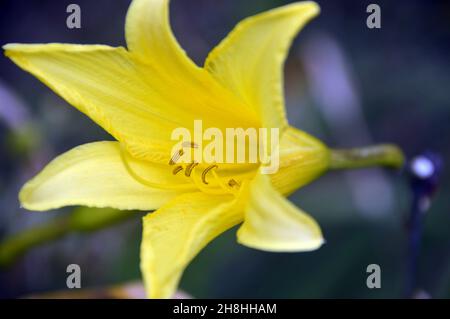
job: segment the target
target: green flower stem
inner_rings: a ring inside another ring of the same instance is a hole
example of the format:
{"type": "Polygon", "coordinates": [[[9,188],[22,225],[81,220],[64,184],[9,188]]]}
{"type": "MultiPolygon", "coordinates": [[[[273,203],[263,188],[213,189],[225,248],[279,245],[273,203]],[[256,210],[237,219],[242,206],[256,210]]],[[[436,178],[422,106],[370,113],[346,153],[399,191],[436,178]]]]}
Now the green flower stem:
{"type": "Polygon", "coordinates": [[[348,149],[335,149],[331,150],[331,158],[330,169],[354,169],[372,167],[378,166],[399,169],[403,167],[405,160],[403,153],[397,146],[389,144],[378,145],[358,148],[348,149]]]}
{"type": "Polygon", "coordinates": [[[0,244],[0,266],[6,266],[12,263],[20,256],[32,248],[41,244],[55,240],[61,237],[68,232],[68,224],[66,218],[57,218],[47,223],[30,229],[29,229],[7,239],[0,244]]]}
{"type": "Polygon", "coordinates": [[[68,234],[76,232],[81,232],[85,233],[92,232],[117,224],[131,218],[139,218],[141,215],[134,212],[125,212],[112,209],[97,209],[82,207],[73,210],[69,215],[61,216],[53,219],[43,224],[34,227],[14,235],[0,243],[0,266],[7,266],[13,263],[18,258],[33,248],[41,245],[45,243],[53,241],[63,237],[68,234]]]}

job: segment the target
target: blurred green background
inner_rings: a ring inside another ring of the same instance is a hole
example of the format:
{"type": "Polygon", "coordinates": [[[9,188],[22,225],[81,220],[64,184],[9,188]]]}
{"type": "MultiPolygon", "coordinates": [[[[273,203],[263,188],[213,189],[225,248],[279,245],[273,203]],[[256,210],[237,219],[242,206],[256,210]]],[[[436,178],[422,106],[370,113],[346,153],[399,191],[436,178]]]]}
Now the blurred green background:
{"type": "MultiPolygon", "coordinates": [[[[303,30],[292,48],[285,70],[287,106],[290,123],[318,137],[332,147],[347,147],[386,142],[398,143],[409,157],[429,149],[440,153],[446,164],[450,157],[450,4],[446,1],[343,1],[319,0],[322,14],[303,30]],[[382,29],[368,29],[366,7],[371,2],[381,5],[382,29]]],[[[406,223],[411,204],[411,193],[404,173],[371,169],[352,172],[332,172],[292,195],[292,201],[316,218],[322,227],[327,244],[314,253],[274,254],[248,249],[236,243],[234,229],[219,237],[200,254],[188,268],[181,282],[181,288],[194,297],[335,298],[403,298],[406,279],[407,250],[406,223]],[[373,263],[381,265],[382,289],[368,289],[366,267],[373,263]]],[[[111,138],[90,120],[70,106],[37,80],[21,70],[3,56],[0,60],[0,241],[21,231],[71,212],[71,208],[43,213],[27,212],[19,207],[17,194],[22,184],[58,154],[84,143],[111,138]]],[[[84,288],[118,284],[139,279],[139,250],[142,213],[122,212],[133,216],[116,226],[92,234],[76,233],[32,250],[9,267],[0,270],[0,297],[9,298],[66,288],[67,264],[80,264],[82,271],[82,284],[84,288]]],[[[0,0],[0,45],[12,42],[29,43],[61,42],[91,44],[125,45],[123,28],[129,0],[60,0],[56,1],[0,0]],[[79,4],[82,11],[82,29],[66,28],[66,7],[71,3],[79,4]]],[[[291,2],[279,0],[172,0],[171,17],[174,31],[183,47],[199,65],[210,51],[242,18],[291,2]]],[[[418,287],[426,295],[437,298],[450,297],[450,187],[448,170],[444,170],[442,183],[426,216],[418,276],[418,287]]]]}

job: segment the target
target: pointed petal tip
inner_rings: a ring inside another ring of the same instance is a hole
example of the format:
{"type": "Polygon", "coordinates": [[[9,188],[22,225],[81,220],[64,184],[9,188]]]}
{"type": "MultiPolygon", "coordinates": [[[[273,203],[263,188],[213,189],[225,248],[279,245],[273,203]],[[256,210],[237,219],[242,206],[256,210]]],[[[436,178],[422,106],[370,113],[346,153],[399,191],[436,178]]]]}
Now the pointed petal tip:
{"type": "Polygon", "coordinates": [[[8,50],[14,46],[15,45],[17,44],[14,43],[9,43],[2,45],[2,49],[6,51],[7,50],[8,50]]]}
{"type": "Polygon", "coordinates": [[[10,43],[8,44],[6,44],[2,46],[3,52],[3,53],[6,57],[10,57],[12,49],[13,49],[14,45],[15,44],[10,43]]]}
{"type": "Polygon", "coordinates": [[[37,46],[35,45],[29,44],[13,43],[9,43],[2,46],[3,52],[5,56],[13,60],[21,54],[23,53],[27,53],[32,52],[34,46],[37,46]]]}
{"type": "Polygon", "coordinates": [[[26,49],[26,47],[30,47],[32,45],[28,44],[12,43],[8,43],[2,46],[3,51],[4,49],[4,54],[8,57],[11,53],[23,50],[24,52],[26,49]]]}
{"type": "Polygon", "coordinates": [[[319,4],[317,2],[313,1],[308,1],[307,0],[306,5],[309,5],[311,9],[311,11],[317,13],[317,14],[321,12],[321,8],[319,4]]]}
{"type": "Polygon", "coordinates": [[[18,200],[19,198],[20,208],[29,211],[36,212],[40,212],[45,211],[51,209],[45,209],[42,207],[40,207],[39,203],[33,203],[32,199],[31,201],[30,199],[32,190],[28,189],[30,188],[28,183],[26,183],[22,188],[19,193],[18,200]]]}
{"type": "Polygon", "coordinates": [[[28,196],[27,195],[27,187],[28,183],[26,183],[20,190],[18,196],[19,201],[20,205],[20,208],[28,209],[27,207],[28,205],[26,200],[28,196]]]}
{"type": "MultiPolygon", "coordinates": [[[[302,2],[298,2],[291,4],[292,7],[300,11],[298,12],[305,15],[307,15],[311,18],[313,18],[320,14],[321,10],[320,5],[317,3],[313,1],[306,1],[302,2]]],[[[289,7],[289,5],[286,6],[289,7]]]]}

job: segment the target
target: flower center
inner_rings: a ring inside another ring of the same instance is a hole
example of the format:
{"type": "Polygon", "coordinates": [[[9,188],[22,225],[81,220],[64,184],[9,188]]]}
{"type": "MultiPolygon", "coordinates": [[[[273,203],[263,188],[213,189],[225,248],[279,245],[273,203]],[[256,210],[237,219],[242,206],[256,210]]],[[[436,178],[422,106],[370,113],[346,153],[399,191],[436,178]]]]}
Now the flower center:
{"type": "MultiPolygon", "coordinates": [[[[195,185],[200,191],[211,194],[217,194],[230,193],[236,195],[240,188],[241,184],[233,178],[228,178],[220,177],[217,171],[220,167],[216,164],[212,164],[205,167],[201,168],[197,162],[192,162],[188,164],[176,164],[184,154],[184,150],[183,148],[176,152],[175,152],[169,162],[169,166],[177,165],[172,172],[175,175],[182,172],[184,169],[184,174],[187,178],[191,178],[195,185]]],[[[181,145],[184,147],[197,148],[196,143],[188,143],[181,145]]]]}
{"type": "MultiPolygon", "coordinates": [[[[169,162],[169,166],[175,166],[172,170],[173,175],[181,174],[183,171],[186,178],[190,179],[193,182],[180,184],[174,183],[170,183],[164,184],[155,182],[147,179],[139,175],[132,167],[128,159],[128,154],[121,144],[120,151],[121,158],[128,173],[138,182],[148,187],[153,188],[171,190],[190,190],[197,189],[205,193],[212,194],[230,194],[237,195],[241,187],[242,181],[240,181],[236,178],[221,176],[220,177],[218,164],[201,165],[196,162],[192,162],[187,164],[177,163],[184,154],[184,149],[181,149],[172,156],[169,162]]],[[[196,148],[195,144],[191,143],[187,147],[196,148]]]]}

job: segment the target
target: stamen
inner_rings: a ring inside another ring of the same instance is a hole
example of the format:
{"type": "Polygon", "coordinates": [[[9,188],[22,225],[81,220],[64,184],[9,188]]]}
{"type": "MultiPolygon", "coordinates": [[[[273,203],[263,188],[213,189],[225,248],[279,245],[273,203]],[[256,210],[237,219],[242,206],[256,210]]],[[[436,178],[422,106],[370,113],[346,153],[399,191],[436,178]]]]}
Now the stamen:
{"type": "Polygon", "coordinates": [[[217,181],[218,184],[225,192],[233,194],[236,194],[236,190],[227,186],[218,175],[215,171],[210,172],[212,173],[214,177],[217,181]]]}
{"type": "Polygon", "coordinates": [[[186,177],[190,177],[192,170],[199,164],[195,162],[193,162],[186,167],[185,175],[186,177]]]}
{"type": "Polygon", "coordinates": [[[223,194],[223,190],[215,188],[204,186],[198,179],[197,181],[197,177],[195,173],[195,166],[192,181],[193,179],[194,183],[199,190],[207,194],[215,195],[219,195],[223,194]]]}
{"type": "Polygon", "coordinates": [[[184,148],[186,148],[188,147],[197,149],[199,145],[193,142],[183,142],[182,144],[182,148],[176,153],[173,155],[169,162],[169,165],[175,165],[180,158],[180,157],[184,155],[184,148]]]}
{"type": "Polygon", "coordinates": [[[172,184],[161,184],[152,182],[145,179],[138,175],[131,167],[126,157],[126,151],[123,146],[124,145],[120,145],[120,153],[121,159],[127,171],[131,177],[141,184],[147,186],[151,188],[164,189],[175,190],[173,189],[180,190],[191,190],[193,185],[191,184],[184,184],[180,185],[172,184]]]}
{"type": "Polygon", "coordinates": [[[235,179],[230,179],[228,183],[229,186],[232,187],[236,186],[240,186],[240,183],[234,180],[235,179]]]}
{"type": "Polygon", "coordinates": [[[175,175],[179,172],[183,170],[183,167],[181,166],[177,166],[173,171],[173,175],[175,175]]]}
{"type": "Polygon", "coordinates": [[[206,168],[202,173],[202,179],[203,183],[207,185],[209,184],[206,180],[206,176],[208,172],[214,168],[218,168],[218,166],[214,164],[215,165],[212,165],[206,168]]]}
{"type": "Polygon", "coordinates": [[[182,149],[181,148],[178,152],[173,155],[169,162],[169,165],[175,165],[176,163],[180,158],[180,157],[184,155],[184,150],[182,149]]]}

